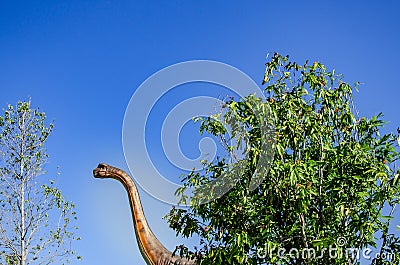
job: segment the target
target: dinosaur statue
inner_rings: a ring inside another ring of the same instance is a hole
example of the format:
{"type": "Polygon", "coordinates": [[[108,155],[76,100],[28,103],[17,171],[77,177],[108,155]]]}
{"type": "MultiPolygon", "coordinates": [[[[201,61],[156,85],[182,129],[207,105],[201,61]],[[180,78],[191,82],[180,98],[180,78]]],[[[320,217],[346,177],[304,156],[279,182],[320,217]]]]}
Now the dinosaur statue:
{"type": "Polygon", "coordinates": [[[141,253],[147,265],[193,265],[197,263],[194,259],[190,260],[185,258],[181,258],[168,251],[154,235],[149,226],[143,212],[137,188],[130,176],[124,171],[106,164],[100,163],[97,168],[92,171],[95,178],[112,178],[121,182],[125,188],[128,194],[137,242],[141,253]]]}

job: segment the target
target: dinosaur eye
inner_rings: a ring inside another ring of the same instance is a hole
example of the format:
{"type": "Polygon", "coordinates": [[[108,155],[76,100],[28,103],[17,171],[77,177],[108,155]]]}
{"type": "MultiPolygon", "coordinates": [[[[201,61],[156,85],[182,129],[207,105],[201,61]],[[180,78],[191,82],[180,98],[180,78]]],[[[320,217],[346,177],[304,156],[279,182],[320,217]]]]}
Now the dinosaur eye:
{"type": "Polygon", "coordinates": [[[99,164],[98,167],[99,169],[107,171],[108,167],[107,166],[103,164],[99,164]]]}

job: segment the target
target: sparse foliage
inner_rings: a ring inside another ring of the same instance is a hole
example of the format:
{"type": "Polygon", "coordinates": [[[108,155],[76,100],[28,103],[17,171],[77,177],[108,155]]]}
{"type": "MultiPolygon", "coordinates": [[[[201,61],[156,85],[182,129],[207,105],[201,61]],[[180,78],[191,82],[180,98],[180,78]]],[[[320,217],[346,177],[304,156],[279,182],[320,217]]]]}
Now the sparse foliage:
{"type": "Polygon", "coordinates": [[[70,257],[76,255],[71,246],[72,241],[78,239],[75,235],[76,227],[72,227],[76,214],[74,210],[74,204],[64,198],[60,190],[55,186],[55,182],[44,176],[45,172],[43,168],[48,156],[45,147],[45,143],[53,129],[53,123],[46,124],[45,113],[31,107],[29,102],[20,102],[15,106],[9,105],[0,119],[0,264],[17,264],[21,265],[36,264],[47,264],[67,262],[70,257]]]}
{"type": "MultiPolygon", "coordinates": [[[[397,148],[398,134],[380,134],[383,125],[382,114],[370,118],[359,117],[353,105],[353,91],[358,88],[347,83],[333,71],[327,71],[324,65],[317,62],[300,65],[290,61],[288,57],[275,54],[266,64],[266,72],[263,82],[266,99],[263,103],[251,96],[238,100],[228,100],[223,107],[228,112],[234,113],[246,129],[246,147],[249,151],[244,159],[238,162],[246,165],[240,179],[230,191],[220,198],[205,204],[191,204],[189,208],[173,208],[165,218],[177,233],[187,237],[197,235],[200,239],[199,247],[192,251],[183,246],[179,248],[181,254],[195,256],[204,264],[359,264],[361,259],[345,251],[352,248],[361,251],[366,247],[374,248],[369,261],[373,264],[398,264],[400,260],[400,238],[392,223],[400,220],[393,216],[400,199],[400,185],[398,163],[400,158],[397,148]],[[261,185],[255,190],[249,189],[250,180],[257,165],[262,146],[259,120],[252,108],[256,104],[268,104],[275,124],[274,150],[275,154],[261,185]],[[326,250],[332,247],[343,253],[334,257],[326,250]]],[[[230,166],[227,159],[220,158],[216,161],[206,162],[203,170],[191,172],[183,178],[183,187],[176,192],[185,202],[184,191],[189,188],[197,188],[217,178],[230,166]]],[[[201,128],[214,136],[224,139],[228,137],[220,119],[221,115],[217,114],[214,119],[203,119],[201,128]]],[[[227,154],[237,146],[226,146],[227,154]]]]}

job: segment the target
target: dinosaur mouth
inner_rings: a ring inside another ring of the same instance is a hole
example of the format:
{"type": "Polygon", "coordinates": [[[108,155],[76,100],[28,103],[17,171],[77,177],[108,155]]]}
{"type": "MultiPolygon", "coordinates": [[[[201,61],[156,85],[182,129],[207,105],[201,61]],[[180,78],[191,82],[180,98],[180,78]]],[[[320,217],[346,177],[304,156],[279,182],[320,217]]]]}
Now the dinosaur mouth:
{"type": "Polygon", "coordinates": [[[108,170],[108,165],[101,163],[100,163],[97,168],[96,167],[93,171],[93,176],[96,178],[103,178],[107,176],[108,170]]]}

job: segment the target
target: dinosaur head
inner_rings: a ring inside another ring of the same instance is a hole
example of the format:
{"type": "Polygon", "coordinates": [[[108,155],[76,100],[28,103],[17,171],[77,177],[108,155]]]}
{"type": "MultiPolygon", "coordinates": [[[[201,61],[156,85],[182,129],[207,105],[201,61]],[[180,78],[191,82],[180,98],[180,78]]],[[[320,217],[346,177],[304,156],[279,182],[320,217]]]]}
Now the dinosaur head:
{"type": "Polygon", "coordinates": [[[109,178],[116,174],[115,169],[115,168],[106,164],[102,163],[100,163],[93,171],[93,176],[96,178],[109,178]]]}

